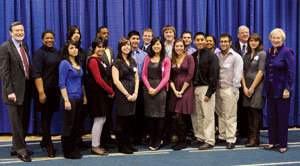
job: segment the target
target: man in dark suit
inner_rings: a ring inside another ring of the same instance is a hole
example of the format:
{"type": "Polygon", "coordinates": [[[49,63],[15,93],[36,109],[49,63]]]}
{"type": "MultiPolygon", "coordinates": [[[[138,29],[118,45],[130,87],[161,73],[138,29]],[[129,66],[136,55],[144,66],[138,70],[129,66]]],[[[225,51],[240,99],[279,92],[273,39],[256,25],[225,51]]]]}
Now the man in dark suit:
{"type": "Polygon", "coordinates": [[[24,26],[19,22],[13,22],[10,27],[10,34],[12,38],[2,44],[0,48],[0,70],[2,82],[2,98],[6,104],[9,115],[12,131],[12,146],[10,154],[13,156],[16,155],[24,162],[30,162],[31,160],[30,156],[34,152],[27,151],[26,147],[25,138],[28,128],[29,124],[30,110],[31,92],[30,83],[30,56],[27,44],[22,41],[25,35],[24,26]]]}
{"type": "Polygon", "coordinates": [[[144,51],[145,51],[148,55],[151,49],[149,46],[150,46],[151,42],[152,38],[153,40],[154,34],[154,33],[151,28],[147,28],[145,29],[144,29],[142,33],[143,41],[144,42],[143,46],[140,47],[140,49],[144,51]]]}
{"type": "MultiPolygon", "coordinates": [[[[248,123],[247,117],[247,113],[243,108],[243,96],[244,94],[242,88],[240,88],[240,94],[238,103],[237,118],[237,136],[240,137],[246,137],[248,132],[248,126],[247,121],[248,123]]],[[[239,25],[238,32],[237,36],[239,40],[233,46],[232,44],[232,49],[243,57],[247,52],[247,46],[248,48],[247,42],[250,36],[249,33],[249,29],[247,26],[243,25],[241,25],[240,27],[239,25]]]]}

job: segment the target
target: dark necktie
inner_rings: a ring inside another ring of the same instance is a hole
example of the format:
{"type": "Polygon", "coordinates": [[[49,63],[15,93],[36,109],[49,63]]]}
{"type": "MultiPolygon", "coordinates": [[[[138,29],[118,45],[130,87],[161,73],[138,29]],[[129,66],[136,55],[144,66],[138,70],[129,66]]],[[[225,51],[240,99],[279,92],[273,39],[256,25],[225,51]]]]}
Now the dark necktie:
{"type": "Polygon", "coordinates": [[[244,44],[242,50],[243,55],[246,51],[246,44],[244,44]]]}
{"type": "Polygon", "coordinates": [[[20,50],[22,57],[26,72],[27,79],[29,80],[29,66],[26,56],[24,49],[21,43],[20,46],[20,50]]]}

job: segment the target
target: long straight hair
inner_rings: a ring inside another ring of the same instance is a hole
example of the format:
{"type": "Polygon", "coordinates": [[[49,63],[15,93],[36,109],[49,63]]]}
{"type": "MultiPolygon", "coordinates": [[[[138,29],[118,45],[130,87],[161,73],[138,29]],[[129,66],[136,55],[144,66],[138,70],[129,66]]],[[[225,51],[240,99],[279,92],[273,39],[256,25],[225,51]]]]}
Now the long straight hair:
{"type": "Polygon", "coordinates": [[[154,46],[156,42],[160,42],[160,43],[162,47],[160,54],[160,62],[161,64],[165,57],[165,47],[163,42],[161,38],[157,36],[158,37],[155,37],[152,39],[149,47],[150,47],[149,55],[147,55],[151,58],[155,56],[155,54],[152,48],[153,46],[153,44],[154,46]]]}
{"type": "MultiPolygon", "coordinates": [[[[122,55],[122,51],[121,48],[125,45],[129,43],[130,45],[130,41],[126,38],[122,38],[119,40],[118,47],[118,51],[117,60],[122,61],[120,62],[125,62],[125,60],[122,55]]],[[[131,55],[132,53],[132,51],[130,51],[127,55],[127,60],[128,58],[129,62],[136,64],[135,60],[133,59],[131,55]]]]}

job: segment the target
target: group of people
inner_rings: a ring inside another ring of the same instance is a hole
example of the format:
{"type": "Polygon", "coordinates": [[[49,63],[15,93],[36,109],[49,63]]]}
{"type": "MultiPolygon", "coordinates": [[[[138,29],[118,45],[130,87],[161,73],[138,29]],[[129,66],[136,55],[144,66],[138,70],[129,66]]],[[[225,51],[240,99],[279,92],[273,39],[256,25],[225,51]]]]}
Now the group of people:
{"type": "Polygon", "coordinates": [[[199,145],[199,150],[206,150],[212,148],[219,143],[226,143],[226,149],[234,149],[236,141],[236,135],[245,132],[248,139],[245,145],[250,147],[259,145],[259,131],[262,125],[262,111],[267,98],[267,121],[269,132],[269,144],[264,148],[269,149],[279,147],[279,152],[285,152],[287,147],[288,119],[291,93],[294,87],[295,67],[294,54],[292,50],[284,46],[285,34],[283,30],[278,28],[271,31],[269,38],[273,46],[265,53],[261,37],[256,32],[250,35],[249,28],[245,26],[240,26],[237,34],[239,41],[232,45],[232,37],[226,33],[221,34],[219,39],[220,49],[216,47],[216,40],[214,36],[198,32],[192,37],[192,32],[184,31],[179,39],[175,39],[176,29],[172,26],[168,25],[163,28],[162,32],[165,42],[159,36],[155,37],[153,32],[149,27],[142,32],[144,44],[139,48],[141,34],[134,30],[128,33],[127,38],[120,39],[118,43],[118,52],[116,57],[112,48],[108,46],[109,30],[105,27],[98,28],[97,37],[93,40],[90,48],[85,52],[81,47],[81,36],[80,29],[76,26],[69,26],[67,32],[67,40],[59,51],[54,47],[55,35],[51,30],[44,31],[42,35],[43,46],[33,54],[31,65],[29,51],[24,39],[24,26],[19,22],[13,22],[10,27],[11,38],[0,46],[0,72],[2,83],[2,98],[6,104],[11,124],[13,139],[10,154],[13,156],[17,155],[23,161],[30,163],[33,152],[27,149],[25,138],[28,128],[31,97],[34,97],[34,109],[41,113],[42,140],[40,146],[46,149],[49,157],[53,158],[57,154],[51,139],[51,122],[53,113],[58,111],[60,102],[62,106],[62,131],[61,135],[62,149],[65,158],[78,159],[82,156],[77,147],[90,147],[82,141],[84,119],[89,115],[92,123],[92,142],[91,153],[97,155],[106,155],[110,152],[106,145],[111,142],[111,133],[114,129],[112,112],[114,103],[116,119],[115,130],[118,152],[131,154],[139,150],[133,146],[132,141],[142,142],[149,138],[148,148],[153,151],[169,144],[175,134],[178,138],[177,143],[172,146],[172,150],[181,150],[190,144],[199,145]],[[186,139],[189,128],[193,129],[194,137],[191,142],[186,139]],[[219,137],[215,140],[215,112],[217,116],[219,137]],[[248,121],[248,126],[239,128],[239,122],[248,121]],[[246,119],[239,120],[239,115],[246,115],[246,119]],[[191,47],[193,41],[196,48],[191,47]]]}

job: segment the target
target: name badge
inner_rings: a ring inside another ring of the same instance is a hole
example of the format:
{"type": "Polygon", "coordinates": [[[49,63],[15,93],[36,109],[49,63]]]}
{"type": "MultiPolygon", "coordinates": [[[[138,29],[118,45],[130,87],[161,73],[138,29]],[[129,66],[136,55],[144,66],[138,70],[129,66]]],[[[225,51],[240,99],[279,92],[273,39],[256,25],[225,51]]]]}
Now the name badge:
{"type": "Polygon", "coordinates": [[[135,67],[133,67],[133,71],[136,72],[137,70],[137,68],[135,67]]]}
{"type": "Polygon", "coordinates": [[[164,67],[162,67],[162,71],[164,72],[164,67]]]}
{"type": "Polygon", "coordinates": [[[230,68],[230,64],[224,64],[224,68],[230,68]]]}
{"type": "Polygon", "coordinates": [[[106,68],[108,66],[104,63],[103,62],[103,67],[106,68]]]}
{"type": "Polygon", "coordinates": [[[177,66],[174,64],[173,63],[172,68],[175,68],[177,66]]]}
{"type": "Polygon", "coordinates": [[[259,60],[259,56],[255,56],[254,59],[255,60],[259,60]]]}

